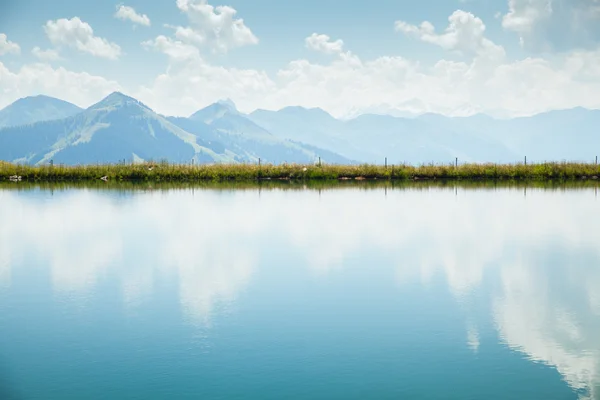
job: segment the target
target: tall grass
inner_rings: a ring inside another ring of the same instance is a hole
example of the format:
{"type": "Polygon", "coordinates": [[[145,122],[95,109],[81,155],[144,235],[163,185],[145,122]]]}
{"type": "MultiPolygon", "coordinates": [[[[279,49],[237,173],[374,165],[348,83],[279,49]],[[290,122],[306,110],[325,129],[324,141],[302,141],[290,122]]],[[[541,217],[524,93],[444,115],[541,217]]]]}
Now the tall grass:
{"type": "Polygon", "coordinates": [[[386,166],[365,164],[361,165],[301,165],[295,164],[273,165],[226,164],[204,165],[192,165],[170,164],[165,162],[129,165],[123,164],[88,165],[67,166],[59,165],[32,166],[0,162],[0,181],[9,181],[11,176],[20,176],[22,181],[37,182],[57,182],[94,181],[106,177],[106,181],[157,182],[244,181],[271,180],[311,181],[318,180],[488,180],[492,181],[515,180],[556,180],[597,179],[600,175],[600,166],[595,164],[560,162],[554,162],[531,164],[485,164],[439,165],[433,164],[417,166],[407,165],[390,165],[386,166]]]}

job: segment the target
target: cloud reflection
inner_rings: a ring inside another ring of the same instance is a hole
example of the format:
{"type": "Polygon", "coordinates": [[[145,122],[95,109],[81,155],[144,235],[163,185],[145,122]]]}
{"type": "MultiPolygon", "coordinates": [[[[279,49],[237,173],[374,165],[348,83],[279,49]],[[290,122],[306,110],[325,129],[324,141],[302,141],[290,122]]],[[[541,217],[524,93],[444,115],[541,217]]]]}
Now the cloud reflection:
{"type": "MultiPolygon", "coordinates": [[[[118,274],[125,304],[134,307],[142,303],[160,278],[177,278],[181,308],[191,320],[207,324],[218,305],[231,304],[239,297],[271,250],[269,239],[301,256],[313,272],[322,275],[334,273],[366,252],[380,254],[397,268],[389,273],[403,282],[415,277],[425,284],[441,273],[446,278],[450,292],[461,302],[468,302],[471,295],[482,288],[485,277],[496,273],[499,285],[492,285],[490,310],[502,340],[510,347],[527,355],[529,359],[555,366],[572,388],[590,392],[591,398],[600,398],[595,389],[600,381],[600,231],[600,213],[590,212],[598,207],[592,192],[528,190],[526,199],[518,190],[472,191],[435,189],[387,191],[335,190],[317,194],[311,191],[268,191],[260,197],[253,191],[213,191],[136,193],[123,202],[104,192],[70,191],[50,201],[8,191],[0,192],[0,282],[10,282],[11,266],[20,265],[28,256],[48,261],[55,291],[91,291],[105,274],[118,274]]],[[[479,327],[467,316],[464,341],[473,352],[480,351],[479,327]]]]}
{"type": "Polygon", "coordinates": [[[233,300],[240,288],[248,282],[257,262],[253,242],[261,222],[247,216],[248,210],[243,201],[232,202],[215,192],[205,192],[205,196],[193,197],[186,193],[173,192],[165,196],[159,193],[136,195],[124,202],[105,193],[88,191],[72,191],[50,201],[46,201],[6,191],[1,198],[0,215],[2,222],[0,233],[1,277],[6,282],[10,274],[10,265],[22,264],[24,258],[33,258],[49,266],[54,290],[58,292],[90,293],[101,278],[107,274],[117,274],[120,280],[125,304],[132,306],[140,304],[151,292],[158,274],[173,275],[178,279],[180,290],[180,301],[186,313],[195,320],[206,320],[216,302],[233,300]],[[231,250],[230,241],[237,243],[235,251],[231,250]]]}
{"type": "MultiPolygon", "coordinates": [[[[528,358],[556,367],[573,389],[588,393],[591,398],[600,399],[597,388],[600,383],[600,267],[600,214],[592,212],[598,207],[592,191],[546,191],[529,189],[526,198],[521,192],[512,190],[458,192],[458,197],[446,190],[388,192],[387,197],[371,192],[327,192],[320,197],[301,194],[284,202],[296,212],[283,218],[281,233],[290,235],[291,242],[302,249],[312,266],[322,273],[331,272],[362,252],[386,254],[399,265],[396,276],[404,282],[416,276],[425,284],[440,272],[446,277],[450,290],[461,303],[469,303],[473,293],[481,289],[484,277],[501,271],[501,284],[497,291],[489,284],[494,305],[489,306],[501,338],[512,348],[526,354],[528,358]]],[[[466,345],[476,353],[480,348],[480,335],[476,326],[468,321],[466,331],[466,345]]],[[[270,209],[276,209],[276,199],[271,199],[270,209]]]]}
{"type": "Polygon", "coordinates": [[[494,316],[501,338],[508,346],[527,355],[531,360],[555,366],[571,387],[588,394],[584,398],[599,399],[600,371],[600,317],[597,311],[597,294],[600,289],[600,257],[593,253],[583,260],[576,251],[568,250],[559,245],[543,249],[548,255],[559,256],[568,264],[559,265],[538,259],[532,253],[504,267],[501,272],[502,294],[494,300],[494,316]]]}

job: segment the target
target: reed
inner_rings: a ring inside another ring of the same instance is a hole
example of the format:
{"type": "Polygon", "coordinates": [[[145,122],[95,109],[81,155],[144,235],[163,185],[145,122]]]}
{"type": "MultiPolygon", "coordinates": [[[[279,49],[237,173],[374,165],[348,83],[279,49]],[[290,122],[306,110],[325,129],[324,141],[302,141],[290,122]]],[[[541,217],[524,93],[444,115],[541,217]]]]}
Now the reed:
{"type": "Polygon", "coordinates": [[[186,165],[165,163],[81,165],[72,166],[58,165],[35,166],[0,162],[0,181],[10,181],[12,177],[21,177],[21,181],[38,182],[64,182],[97,181],[104,177],[106,181],[121,182],[167,182],[236,181],[241,182],[273,180],[290,181],[367,180],[438,180],[535,181],[588,179],[597,180],[600,175],[600,166],[593,163],[554,162],[519,164],[456,164],[398,165],[330,165],[326,164],[314,165],[283,164],[279,165],[265,164],[238,164],[186,165]]]}

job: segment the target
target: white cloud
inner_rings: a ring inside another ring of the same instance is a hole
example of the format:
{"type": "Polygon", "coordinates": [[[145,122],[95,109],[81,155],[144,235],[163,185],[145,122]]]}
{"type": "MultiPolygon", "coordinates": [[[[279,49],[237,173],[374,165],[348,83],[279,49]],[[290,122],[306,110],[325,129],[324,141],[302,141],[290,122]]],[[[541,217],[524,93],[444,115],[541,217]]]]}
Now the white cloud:
{"type": "Polygon", "coordinates": [[[194,59],[200,59],[200,55],[198,49],[194,46],[178,41],[174,40],[163,35],[159,35],[156,39],[142,42],[142,46],[148,49],[154,49],[167,55],[171,60],[178,61],[188,61],[194,59]]]}
{"type": "MultiPolygon", "coordinates": [[[[506,63],[504,49],[485,37],[485,26],[481,20],[469,13],[458,11],[449,16],[450,26],[442,33],[438,35],[432,25],[425,23],[419,28],[398,22],[398,29],[417,34],[425,40],[453,51],[458,51],[473,56],[472,62],[458,62],[442,60],[431,67],[402,57],[381,57],[374,60],[363,60],[350,52],[344,52],[342,40],[333,41],[325,35],[314,34],[305,40],[305,45],[328,52],[338,52],[339,56],[327,64],[317,64],[304,60],[294,60],[272,76],[261,70],[228,68],[211,65],[202,56],[198,49],[206,38],[193,28],[175,27],[177,39],[161,36],[142,44],[162,52],[169,56],[168,69],[151,83],[134,92],[145,103],[165,114],[186,115],[221,98],[232,98],[242,111],[251,111],[257,108],[277,109],[289,105],[324,108],[335,116],[342,117],[365,110],[382,107],[415,113],[434,112],[450,115],[465,115],[480,112],[502,115],[525,115],[546,110],[577,105],[594,106],[600,103],[593,94],[594,87],[576,81],[577,71],[570,75],[558,64],[551,64],[542,59],[532,59],[506,63]],[[544,76],[548,81],[539,80],[538,76],[544,76]],[[523,81],[536,82],[526,86],[523,81]],[[578,90],[583,96],[574,95],[578,90]],[[500,95],[491,91],[493,87],[500,95]]],[[[593,71],[590,54],[586,54],[588,74],[593,71]]],[[[180,0],[179,7],[189,11],[190,4],[180,0]]],[[[572,61],[570,68],[575,71],[577,63],[572,61]]]]}
{"type": "Polygon", "coordinates": [[[42,50],[41,48],[36,46],[32,50],[32,54],[37,58],[42,61],[55,61],[60,59],[60,56],[57,50],[51,49],[42,50]]]}
{"type": "Polygon", "coordinates": [[[536,0],[530,1],[508,0],[509,11],[503,18],[502,22],[504,27],[511,30],[522,33],[526,33],[530,32],[534,29],[534,25],[541,20],[549,18],[552,14],[552,0],[536,0]]]}
{"type": "Polygon", "coordinates": [[[150,26],[151,22],[149,18],[146,14],[138,14],[134,8],[128,6],[120,5],[117,9],[117,11],[114,16],[119,19],[124,20],[129,20],[135,24],[146,26],[150,26]]]}
{"type": "Polygon", "coordinates": [[[314,33],[305,39],[305,45],[310,49],[328,54],[340,54],[343,50],[344,42],[340,39],[333,41],[331,39],[328,35],[314,33]]]}
{"type": "Polygon", "coordinates": [[[414,113],[433,112],[449,115],[465,115],[481,112],[502,116],[529,115],[554,109],[577,107],[600,108],[600,99],[597,95],[600,89],[600,52],[581,51],[568,53],[551,61],[541,58],[529,58],[509,62],[504,59],[488,58],[496,52],[485,53],[486,47],[474,47],[482,53],[469,62],[441,60],[431,67],[403,57],[382,57],[372,60],[364,60],[348,52],[343,52],[329,63],[318,64],[303,60],[294,60],[272,76],[261,70],[227,68],[211,65],[203,59],[195,47],[163,36],[148,44],[169,55],[169,67],[154,82],[141,88],[136,94],[142,101],[165,114],[186,115],[221,98],[232,98],[242,111],[252,111],[256,108],[278,109],[290,105],[322,108],[340,117],[385,104],[387,109],[407,110],[414,113]]]}
{"type": "Polygon", "coordinates": [[[455,51],[468,55],[478,55],[493,58],[502,58],[505,54],[504,49],[500,46],[495,44],[485,36],[486,27],[482,20],[471,13],[460,10],[457,10],[448,18],[449,24],[444,33],[436,33],[434,26],[429,21],[422,22],[420,26],[411,25],[403,21],[396,21],[395,26],[396,30],[416,37],[425,42],[437,45],[446,50],[455,51]]]}
{"type": "Polygon", "coordinates": [[[59,46],[63,45],[68,46],[97,57],[112,59],[117,59],[121,53],[121,48],[116,44],[108,41],[107,39],[95,36],[92,27],[87,23],[76,17],[69,19],[59,19],[55,21],[48,21],[44,27],[47,36],[53,44],[59,46]]]}
{"type": "Polygon", "coordinates": [[[173,26],[168,25],[166,26],[175,30],[175,37],[180,40],[191,45],[197,46],[201,47],[206,44],[207,41],[204,35],[189,27],[173,26]]]}
{"type": "Polygon", "coordinates": [[[117,82],[83,72],[76,72],[68,70],[62,67],[54,68],[47,64],[39,63],[25,65],[17,71],[12,71],[0,61],[0,109],[19,98],[36,94],[43,94],[57,97],[84,107],[88,106],[98,101],[103,97],[116,90],[123,90],[117,82]]]}
{"type": "Polygon", "coordinates": [[[600,38],[600,1],[596,0],[508,0],[508,12],[502,17],[502,24],[505,29],[516,32],[520,37],[521,44],[531,50],[549,51],[553,49],[563,51],[575,48],[592,48],[596,47],[600,38]]]}
{"type": "MultiPolygon", "coordinates": [[[[534,57],[511,61],[502,56],[504,51],[486,38],[483,22],[468,13],[454,14],[450,18],[450,27],[444,32],[436,33],[434,28],[403,25],[401,29],[407,30],[447,49],[471,54],[472,58],[460,62],[443,59],[431,66],[414,59],[386,56],[368,60],[344,50],[328,62],[314,63],[304,60],[293,60],[273,74],[257,69],[228,68],[211,64],[202,56],[200,37],[192,39],[199,32],[191,28],[180,28],[178,36],[188,35],[186,40],[163,36],[144,42],[145,47],[164,53],[168,58],[168,67],[152,81],[140,87],[125,87],[127,91],[160,113],[174,115],[187,115],[219,99],[232,98],[242,111],[250,112],[257,108],[276,109],[291,105],[323,108],[339,118],[375,109],[415,113],[432,112],[456,116],[482,112],[500,116],[523,116],[555,109],[577,107],[600,108],[600,51],[580,50],[556,54],[552,58],[534,57]]],[[[11,72],[5,66],[0,72],[0,103],[6,104],[21,95],[35,94],[45,88],[62,96],[62,90],[50,83],[60,76],[79,73],[37,65],[28,65],[18,72],[11,72]],[[43,81],[46,74],[50,76],[47,84],[43,81]]],[[[90,100],[97,101],[109,90],[121,85],[96,76],[96,86],[91,89],[66,81],[67,92],[76,103],[88,105],[90,100]]]]}
{"type": "Polygon", "coordinates": [[[164,36],[159,36],[155,40],[142,43],[145,47],[152,48],[165,54],[169,57],[169,65],[166,72],[158,76],[151,85],[140,88],[137,94],[138,98],[143,98],[146,103],[166,114],[177,115],[186,115],[221,98],[235,98],[246,103],[255,102],[258,98],[276,90],[275,84],[265,72],[221,67],[208,64],[201,56],[196,47],[164,36]],[[178,102],[165,102],[163,96],[177,98],[178,102]]]}
{"type": "Polygon", "coordinates": [[[18,54],[20,53],[20,46],[16,43],[12,42],[8,39],[6,34],[2,33],[0,33],[0,56],[11,53],[18,54]]]}
{"type": "Polygon", "coordinates": [[[235,18],[237,12],[234,8],[227,6],[219,6],[215,7],[211,5],[205,0],[177,0],[177,7],[188,16],[192,26],[188,27],[175,27],[175,31],[176,38],[187,43],[199,46],[205,46],[216,52],[226,52],[233,48],[256,44],[258,43],[258,39],[245,24],[243,19],[235,18]]]}

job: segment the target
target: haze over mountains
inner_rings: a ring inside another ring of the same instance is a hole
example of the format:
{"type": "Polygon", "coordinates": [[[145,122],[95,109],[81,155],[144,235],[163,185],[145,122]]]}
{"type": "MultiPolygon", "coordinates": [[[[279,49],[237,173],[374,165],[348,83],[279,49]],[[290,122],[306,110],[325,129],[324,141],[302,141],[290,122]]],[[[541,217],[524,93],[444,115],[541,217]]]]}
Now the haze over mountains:
{"type": "Polygon", "coordinates": [[[166,160],[180,163],[257,162],[259,158],[264,162],[279,163],[287,162],[311,163],[320,158],[325,163],[382,163],[386,156],[389,163],[451,163],[457,156],[461,162],[520,162],[526,154],[531,161],[592,161],[600,149],[600,111],[580,108],[546,113],[524,118],[500,120],[484,115],[456,118],[427,114],[412,118],[367,114],[346,121],[338,120],[319,108],[286,107],[278,111],[258,110],[248,115],[239,112],[230,100],[220,101],[196,112],[188,118],[161,116],[137,100],[117,92],[84,110],[74,105],[51,97],[39,96],[21,99],[0,111],[0,160],[43,165],[50,161],[67,164],[133,162],[166,160]]]}

